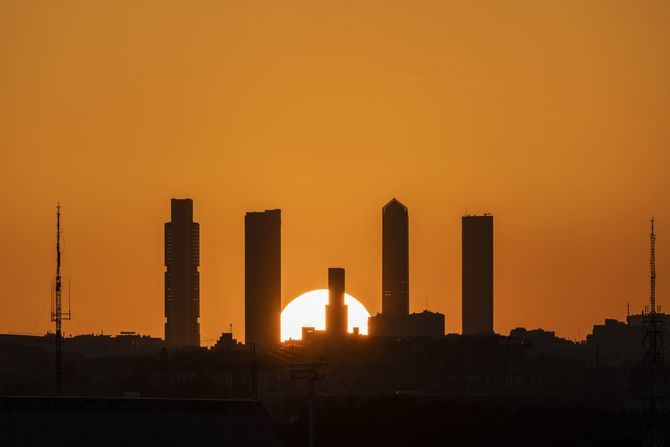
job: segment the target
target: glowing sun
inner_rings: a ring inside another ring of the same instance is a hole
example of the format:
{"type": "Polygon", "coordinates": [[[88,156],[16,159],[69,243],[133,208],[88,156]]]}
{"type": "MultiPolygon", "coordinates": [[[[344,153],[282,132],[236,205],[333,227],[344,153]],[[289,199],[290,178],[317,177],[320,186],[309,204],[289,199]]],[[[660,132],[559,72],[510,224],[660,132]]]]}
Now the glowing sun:
{"type": "MultiPolygon", "coordinates": [[[[317,330],[325,330],[325,307],[328,301],[328,289],[319,289],[304,293],[287,304],[281,313],[281,341],[285,341],[290,339],[297,340],[302,339],[302,327],[313,327],[317,330]]],[[[362,303],[349,294],[345,294],[345,303],[348,307],[348,332],[352,333],[354,327],[359,327],[360,334],[367,335],[368,331],[368,319],[370,315],[362,303]]]]}

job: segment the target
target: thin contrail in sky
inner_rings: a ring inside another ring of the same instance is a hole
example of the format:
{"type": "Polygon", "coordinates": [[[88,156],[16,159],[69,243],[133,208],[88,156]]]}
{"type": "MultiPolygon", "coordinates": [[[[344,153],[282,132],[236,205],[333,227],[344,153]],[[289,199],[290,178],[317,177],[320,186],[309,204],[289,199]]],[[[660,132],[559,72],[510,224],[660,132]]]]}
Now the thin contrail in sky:
{"type": "Polygon", "coordinates": [[[453,79],[431,78],[402,77],[393,77],[371,76],[360,76],[353,79],[362,80],[370,80],[393,81],[423,82],[434,83],[500,83],[502,80],[490,80],[474,79],[470,80],[464,79],[453,79]]]}

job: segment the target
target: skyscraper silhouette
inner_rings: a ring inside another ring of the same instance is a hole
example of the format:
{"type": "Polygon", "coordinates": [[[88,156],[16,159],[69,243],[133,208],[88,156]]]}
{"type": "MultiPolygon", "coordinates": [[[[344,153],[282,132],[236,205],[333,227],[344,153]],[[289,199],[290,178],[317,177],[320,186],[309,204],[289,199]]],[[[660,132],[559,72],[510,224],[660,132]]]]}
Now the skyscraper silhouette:
{"type": "Polygon", "coordinates": [[[171,199],[171,221],[165,224],[165,315],[166,319],[165,328],[165,337],[167,346],[172,347],[199,346],[200,342],[200,329],[198,320],[200,315],[199,278],[199,224],[193,221],[193,203],[191,199],[171,199]]]}
{"type": "Polygon", "coordinates": [[[462,216],[462,330],[464,335],[493,334],[493,216],[487,214],[480,216],[462,216]]]}
{"type": "Polygon", "coordinates": [[[348,326],[348,309],[345,303],[345,270],[342,268],[328,268],[328,289],[329,300],[326,309],[326,334],[334,336],[342,336],[346,335],[348,326]]]}
{"type": "Polygon", "coordinates": [[[247,344],[252,343],[262,349],[278,344],[280,340],[281,288],[281,210],[276,209],[263,212],[250,212],[245,215],[245,340],[247,344]]]}
{"type": "Polygon", "coordinates": [[[386,335],[401,336],[406,334],[407,319],[409,314],[409,257],[408,210],[401,202],[394,198],[382,208],[382,313],[384,317],[386,329],[386,335]]]}

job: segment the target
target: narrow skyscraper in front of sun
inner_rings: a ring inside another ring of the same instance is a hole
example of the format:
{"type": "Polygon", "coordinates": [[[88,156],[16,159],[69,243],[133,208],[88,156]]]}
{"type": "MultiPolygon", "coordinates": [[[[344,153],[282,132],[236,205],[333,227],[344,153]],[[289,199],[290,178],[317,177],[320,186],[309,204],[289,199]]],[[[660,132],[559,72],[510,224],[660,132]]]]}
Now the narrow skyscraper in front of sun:
{"type": "Polygon", "coordinates": [[[260,348],[266,348],[280,343],[281,285],[281,210],[275,209],[262,212],[250,212],[245,215],[245,340],[247,344],[253,343],[260,348]]]}
{"type": "Polygon", "coordinates": [[[493,216],[486,214],[479,216],[462,216],[462,331],[464,335],[493,334],[493,216]]]}
{"type": "Polygon", "coordinates": [[[171,221],[165,224],[165,318],[165,339],[168,347],[177,347],[200,346],[200,327],[199,323],[200,309],[199,284],[199,224],[193,221],[193,203],[191,199],[171,199],[171,221]]]}
{"type": "Polygon", "coordinates": [[[326,334],[334,336],[342,336],[346,335],[348,326],[348,310],[345,301],[345,270],[342,268],[328,268],[328,303],[326,307],[326,334]]]}

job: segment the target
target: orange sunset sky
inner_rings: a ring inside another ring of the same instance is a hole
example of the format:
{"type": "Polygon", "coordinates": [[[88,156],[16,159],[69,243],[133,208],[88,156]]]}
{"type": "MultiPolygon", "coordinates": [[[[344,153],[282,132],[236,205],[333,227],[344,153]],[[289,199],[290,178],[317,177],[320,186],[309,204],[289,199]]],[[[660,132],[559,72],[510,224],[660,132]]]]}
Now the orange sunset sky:
{"type": "Polygon", "coordinates": [[[504,333],[517,326],[548,328],[567,338],[582,337],[605,318],[625,318],[627,301],[638,312],[648,300],[648,219],[657,216],[659,304],[669,307],[670,257],[670,2],[654,1],[423,0],[111,1],[0,0],[0,332],[43,333],[49,329],[49,286],[55,270],[55,206],[62,202],[65,244],[64,275],[71,278],[74,320],[65,324],[66,334],[131,330],[163,337],[163,223],[169,219],[170,197],[193,197],[196,219],[201,225],[201,339],[209,345],[232,323],[236,338],[244,338],[243,214],[248,210],[283,209],[283,304],[305,291],[326,286],[329,265],[347,268],[347,290],[375,314],[381,308],[381,207],[394,196],[410,207],[410,307],[413,312],[428,308],[446,314],[447,332],[460,332],[460,215],[491,211],[495,217],[495,330],[504,333]]]}

